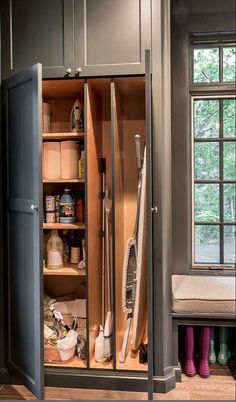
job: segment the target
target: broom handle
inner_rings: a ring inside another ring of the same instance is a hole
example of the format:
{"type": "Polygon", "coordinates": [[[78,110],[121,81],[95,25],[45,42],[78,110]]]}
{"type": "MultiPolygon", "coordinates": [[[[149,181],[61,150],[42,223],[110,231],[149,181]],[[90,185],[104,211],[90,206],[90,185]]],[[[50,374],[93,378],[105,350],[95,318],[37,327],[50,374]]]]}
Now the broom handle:
{"type": "Polygon", "coordinates": [[[104,240],[105,232],[105,168],[106,170],[105,165],[106,160],[102,159],[101,161],[102,165],[102,325],[104,329],[105,321],[105,238],[104,240]]]}
{"type": "Polygon", "coordinates": [[[106,244],[106,256],[107,274],[107,284],[108,300],[107,305],[108,311],[111,311],[111,284],[110,265],[110,259],[109,240],[109,227],[108,214],[106,211],[106,232],[105,236],[106,244]]]}

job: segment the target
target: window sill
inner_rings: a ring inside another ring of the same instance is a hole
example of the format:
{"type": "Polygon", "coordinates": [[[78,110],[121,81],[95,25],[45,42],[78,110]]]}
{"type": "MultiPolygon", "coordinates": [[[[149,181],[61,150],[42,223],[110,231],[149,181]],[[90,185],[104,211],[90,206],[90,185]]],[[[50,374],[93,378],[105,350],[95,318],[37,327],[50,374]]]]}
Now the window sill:
{"type": "Polygon", "coordinates": [[[189,274],[191,275],[210,276],[236,276],[236,272],[234,269],[230,270],[218,270],[199,268],[192,268],[189,270],[189,274]]]}

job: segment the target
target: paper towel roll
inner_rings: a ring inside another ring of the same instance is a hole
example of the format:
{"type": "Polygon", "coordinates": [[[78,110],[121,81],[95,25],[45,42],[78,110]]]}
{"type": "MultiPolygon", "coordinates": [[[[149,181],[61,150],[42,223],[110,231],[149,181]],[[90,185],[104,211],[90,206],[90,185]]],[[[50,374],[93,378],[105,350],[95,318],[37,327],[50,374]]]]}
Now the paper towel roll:
{"type": "Polygon", "coordinates": [[[79,149],[79,144],[75,141],[62,141],[61,144],[61,178],[64,179],[74,179],[78,178],[78,171],[79,149]]]}
{"type": "Polygon", "coordinates": [[[42,115],[42,131],[45,133],[50,132],[50,121],[51,105],[49,103],[43,102],[42,115]]]}
{"type": "Polygon", "coordinates": [[[55,180],[60,179],[60,142],[44,142],[43,147],[43,178],[46,180],[55,180]]]}

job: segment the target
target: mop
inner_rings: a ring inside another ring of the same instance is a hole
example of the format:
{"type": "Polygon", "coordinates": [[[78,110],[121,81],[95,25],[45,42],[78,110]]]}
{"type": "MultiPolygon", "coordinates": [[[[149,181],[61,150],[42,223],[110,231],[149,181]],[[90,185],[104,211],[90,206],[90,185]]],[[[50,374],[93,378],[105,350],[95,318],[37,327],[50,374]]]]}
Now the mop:
{"type": "Polygon", "coordinates": [[[104,356],[104,335],[105,313],[105,185],[106,179],[105,175],[106,165],[106,161],[103,157],[103,159],[101,159],[102,181],[102,290],[101,288],[102,294],[102,324],[99,325],[99,334],[97,337],[95,341],[95,347],[94,358],[96,362],[100,362],[101,363],[106,361],[106,358],[104,356]]]}
{"type": "Polygon", "coordinates": [[[123,265],[122,295],[122,307],[123,311],[127,314],[126,324],[125,328],[123,341],[122,346],[119,357],[119,362],[124,363],[125,361],[131,323],[133,316],[133,311],[135,299],[136,289],[136,281],[137,259],[138,250],[137,249],[137,236],[138,232],[140,203],[142,178],[141,176],[142,162],[140,148],[140,135],[135,135],[136,155],[137,166],[138,176],[138,196],[137,209],[134,228],[133,236],[127,240],[123,265]]]}
{"type": "Polygon", "coordinates": [[[109,194],[107,187],[106,189],[105,164],[105,158],[102,161],[102,183],[103,192],[102,215],[102,230],[103,234],[102,241],[102,324],[100,325],[100,329],[99,334],[95,341],[95,352],[94,357],[97,362],[102,362],[109,361],[112,357],[112,346],[111,342],[113,326],[112,305],[111,282],[110,252],[109,231],[109,217],[112,205],[112,203],[108,196],[109,194]],[[107,310],[106,321],[105,318],[105,268],[106,266],[107,280],[107,310]]]}
{"type": "Polygon", "coordinates": [[[107,283],[107,310],[108,308],[104,329],[104,357],[108,360],[110,360],[112,356],[112,338],[111,340],[113,327],[112,307],[112,303],[111,282],[111,274],[110,257],[110,253],[109,230],[109,216],[111,209],[112,203],[108,196],[108,190],[106,187],[105,198],[105,232],[106,254],[106,261],[107,283]]]}

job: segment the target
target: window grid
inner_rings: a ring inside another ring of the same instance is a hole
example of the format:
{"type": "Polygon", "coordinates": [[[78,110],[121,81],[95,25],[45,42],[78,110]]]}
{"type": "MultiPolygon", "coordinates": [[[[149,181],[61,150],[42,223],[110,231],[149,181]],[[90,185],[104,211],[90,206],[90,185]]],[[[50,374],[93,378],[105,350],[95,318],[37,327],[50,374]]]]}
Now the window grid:
{"type": "Polygon", "coordinates": [[[196,41],[192,41],[191,53],[191,58],[190,62],[191,68],[191,81],[193,85],[200,86],[216,85],[223,84],[233,84],[233,81],[224,81],[223,78],[223,48],[236,46],[236,42],[234,41],[229,40],[228,42],[222,41],[211,41],[207,42],[196,41]],[[194,82],[194,50],[197,49],[211,49],[214,48],[218,48],[219,50],[219,81],[207,82],[194,82]]]}
{"type": "Polygon", "coordinates": [[[193,237],[194,241],[193,248],[193,266],[200,266],[212,264],[225,264],[224,260],[224,227],[235,225],[235,222],[224,222],[224,184],[235,184],[236,180],[224,180],[224,143],[229,142],[236,142],[235,137],[230,137],[224,138],[223,115],[223,99],[235,99],[235,96],[229,96],[198,96],[192,97],[192,135],[193,139],[192,144],[192,178],[193,188],[192,192],[193,196],[193,203],[192,212],[194,225],[193,226],[193,237]],[[194,128],[194,102],[197,100],[219,100],[219,137],[201,138],[195,137],[194,128]],[[219,208],[219,221],[195,221],[195,184],[219,184],[219,197],[220,201],[219,208]],[[196,142],[203,143],[219,142],[219,180],[209,179],[195,179],[195,165],[194,150],[196,142]],[[219,226],[219,240],[220,244],[219,255],[220,259],[219,263],[213,262],[201,262],[203,263],[196,262],[195,254],[195,249],[196,245],[195,240],[195,230],[197,226],[208,226],[206,225],[219,226]]]}

